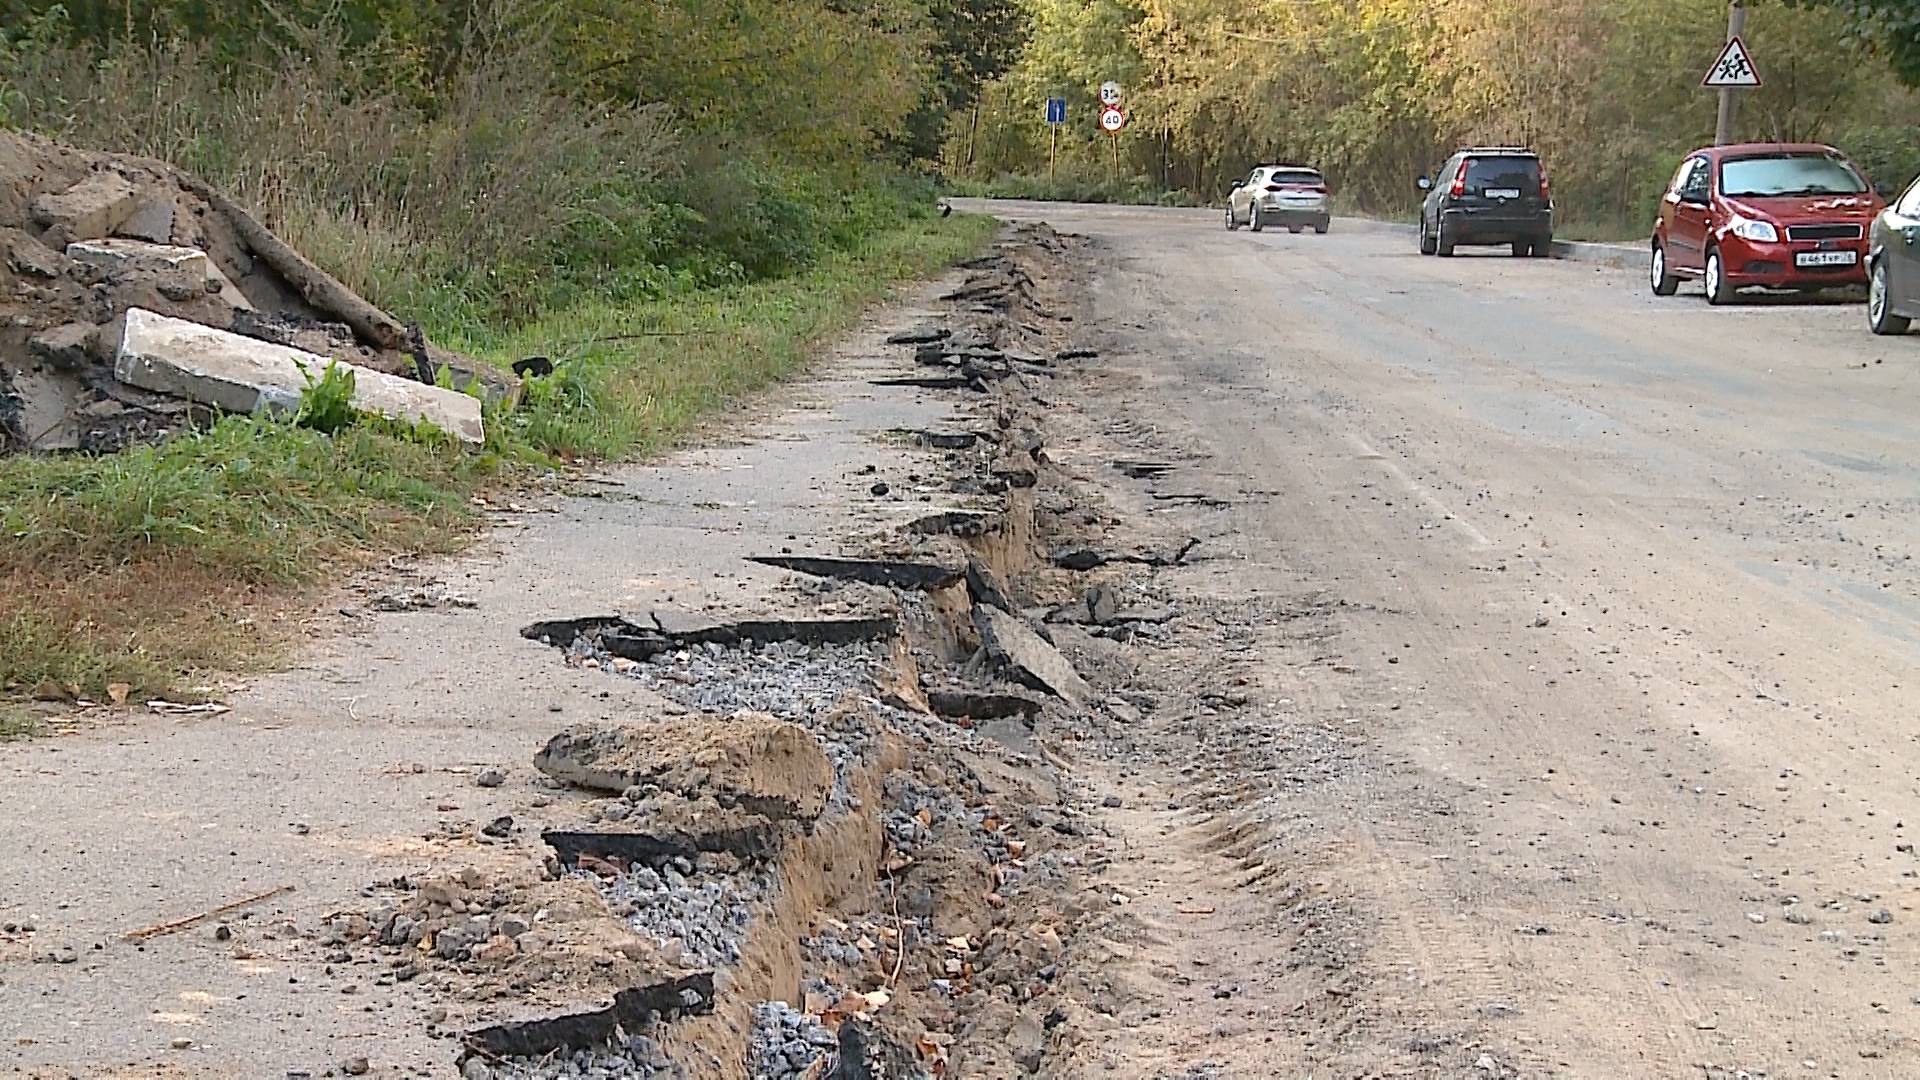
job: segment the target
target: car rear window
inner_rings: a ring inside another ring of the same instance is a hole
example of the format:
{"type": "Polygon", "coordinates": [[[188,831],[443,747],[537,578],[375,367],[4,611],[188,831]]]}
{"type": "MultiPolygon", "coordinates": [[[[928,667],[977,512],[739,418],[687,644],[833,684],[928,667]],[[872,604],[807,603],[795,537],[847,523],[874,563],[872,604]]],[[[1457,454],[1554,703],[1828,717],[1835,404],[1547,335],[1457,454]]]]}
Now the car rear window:
{"type": "Polygon", "coordinates": [[[1538,192],[1540,187],[1540,166],[1537,158],[1488,156],[1468,158],[1466,180],[1468,190],[1476,193],[1488,190],[1514,189],[1528,194],[1538,192]]]}
{"type": "Polygon", "coordinates": [[[1268,177],[1268,182],[1273,184],[1318,185],[1324,183],[1322,176],[1316,172],[1308,170],[1276,170],[1268,177]]]}
{"type": "Polygon", "coordinates": [[[1724,161],[1721,167],[1721,190],[1724,195],[1755,197],[1837,194],[1862,194],[1868,190],[1865,180],[1845,161],[1823,154],[1783,154],[1763,157],[1737,158],[1724,161]]]}

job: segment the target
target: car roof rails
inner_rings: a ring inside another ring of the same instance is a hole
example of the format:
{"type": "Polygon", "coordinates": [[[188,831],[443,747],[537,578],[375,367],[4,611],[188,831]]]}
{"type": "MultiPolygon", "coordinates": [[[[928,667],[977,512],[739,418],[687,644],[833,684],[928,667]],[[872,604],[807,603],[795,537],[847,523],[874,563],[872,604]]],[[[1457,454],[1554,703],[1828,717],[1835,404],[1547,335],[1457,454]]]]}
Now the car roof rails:
{"type": "Polygon", "coordinates": [[[1536,152],[1530,148],[1521,146],[1475,146],[1465,148],[1464,152],[1485,154],[1492,153],[1532,156],[1538,156],[1536,152]]]}

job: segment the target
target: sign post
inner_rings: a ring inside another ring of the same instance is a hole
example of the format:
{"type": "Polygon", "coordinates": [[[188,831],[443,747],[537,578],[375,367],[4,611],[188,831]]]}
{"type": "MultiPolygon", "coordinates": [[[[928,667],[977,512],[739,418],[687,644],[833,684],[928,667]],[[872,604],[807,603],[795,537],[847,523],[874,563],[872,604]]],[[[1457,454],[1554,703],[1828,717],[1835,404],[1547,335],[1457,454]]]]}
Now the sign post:
{"type": "Polygon", "coordinates": [[[1056,166],[1058,133],[1061,125],[1065,123],[1067,115],[1067,103],[1064,97],[1053,96],[1047,99],[1045,118],[1050,130],[1049,173],[1049,182],[1053,180],[1056,166]]]}
{"type": "Polygon", "coordinates": [[[1102,84],[1099,94],[1103,107],[1099,115],[1099,127],[1110,136],[1112,155],[1109,180],[1110,184],[1116,182],[1119,162],[1118,149],[1118,137],[1127,124],[1127,115],[1121,107],[1123,88],[1116,82],[1109,81],[1102,84]]]}
{"type": "Polygon", "coordinates": [[[1701,86],[1719,90],[1719,98],[1715,138],[1715,145],[1727,145],[1733,141],[1733,132],[1738,106],[1737,92],[1762,86],[1762,80],[1741,36],[1744,30],[1746,13],[1744,0],[1732,0],[1729,10],[1728,43],[1703,79],[1701,86]]]}

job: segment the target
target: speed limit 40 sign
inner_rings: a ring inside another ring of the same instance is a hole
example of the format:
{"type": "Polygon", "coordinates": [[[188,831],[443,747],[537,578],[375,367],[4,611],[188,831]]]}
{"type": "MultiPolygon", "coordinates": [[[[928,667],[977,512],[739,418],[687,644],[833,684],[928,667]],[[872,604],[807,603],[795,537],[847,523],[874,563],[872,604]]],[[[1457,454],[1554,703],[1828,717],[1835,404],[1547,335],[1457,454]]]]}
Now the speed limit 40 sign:
{"type": "Polygon", "coordinates": [[[1102,130],[1111,134],[1118,134],[1127,125],[1127,118],[1123,110],[1117,107],[1110,106],[1102,110],[1099,119],[1099,123],[1102,130]]]}

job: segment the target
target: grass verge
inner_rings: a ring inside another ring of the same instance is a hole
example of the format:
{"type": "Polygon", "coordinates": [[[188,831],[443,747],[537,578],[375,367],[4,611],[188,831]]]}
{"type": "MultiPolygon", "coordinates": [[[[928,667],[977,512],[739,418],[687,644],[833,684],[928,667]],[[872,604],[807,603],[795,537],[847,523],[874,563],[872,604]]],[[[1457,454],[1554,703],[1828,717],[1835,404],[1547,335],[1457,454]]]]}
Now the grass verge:
{"type": "Polygon", "coordinates": [[[388,554],[455,551],[474,528],[469,497],[554,460],[603,460],[657,452],[679,441],[703,415],[802,368],[813,346],[846,326],[898,281],[925,276],[982,248],[994,229],[989,219],[957,214],[951,218],[907,218],[791,277],[624,305],[588,300],[518,328],[449,343],[502,362],[538,353],[557,360],[556,374],[532,384],[521,409],[495,419],[484,453],[424,444],[377,425],[354,426],[331,436],[281,423],[229,416],[206,431],[116,456],[0,459],[0,690],[99,693],[120,682],[139,695],[169,692],[197,673],[238,670],[270,658],[287,636],[276,619],[309,591],[388,554]]]}

